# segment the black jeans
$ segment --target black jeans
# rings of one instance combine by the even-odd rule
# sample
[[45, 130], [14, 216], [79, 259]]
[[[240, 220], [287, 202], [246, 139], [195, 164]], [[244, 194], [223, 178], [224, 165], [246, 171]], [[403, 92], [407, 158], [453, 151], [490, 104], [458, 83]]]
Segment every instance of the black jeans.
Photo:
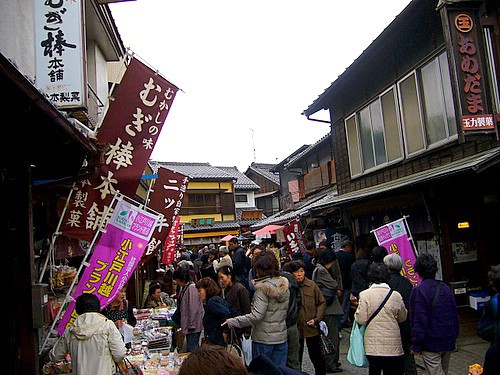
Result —
[[[319, 334], [315, 336], [306, 338], [305, 339], [310, 359], [314, 367], [315, 371], [315, 375], [326, 375], [326, 367], [325, 360], [321, 353], [319, 338]], [[299, 357], [299, 361], [302, 365], [303, 354], [304, 348], [304, 338], [300, 339]]]
[[383, 373], [385, 375], [404, 375], [404, 364], [403, 356], [376, 356], [366, 355], [369, 363], [369, 375], [379, 375]]

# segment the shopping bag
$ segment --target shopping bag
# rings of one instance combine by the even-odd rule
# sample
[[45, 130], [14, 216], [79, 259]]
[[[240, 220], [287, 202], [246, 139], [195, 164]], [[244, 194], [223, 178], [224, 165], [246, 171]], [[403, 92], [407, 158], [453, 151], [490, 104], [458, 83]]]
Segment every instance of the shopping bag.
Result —
[[322, 355], [325, 356], [329, 355], [334, 353], [335, 349], [335, 347], [332, 341], [326, 336], [322, 333], [320, 333], [320, 347]]
[[368, 360], [365, 354], [364, 341], [364, 335], [366, 327], [363, 325], [359, 326], [355, 320], [351, 330], [350, 340], [350, 344], [347, 355], [347, 359], [349, 363], [357, 367], [368, 367]]
[[251, 335], [250, 337], [249, 335], [247, 339], [243, 334], [241, 341], [241, 347], [243, 352], [245, 363], [248, 367], [252, 359], [252, 342]]
[[226, 345], [226, 350], [230, 353], [235, 356], [242, 361], [243, 364], [245, 364], [244, 354], [240, 345], [238, 342], [238, 339], [233, 327], [230, 331], [230, 336], [228, 341]]

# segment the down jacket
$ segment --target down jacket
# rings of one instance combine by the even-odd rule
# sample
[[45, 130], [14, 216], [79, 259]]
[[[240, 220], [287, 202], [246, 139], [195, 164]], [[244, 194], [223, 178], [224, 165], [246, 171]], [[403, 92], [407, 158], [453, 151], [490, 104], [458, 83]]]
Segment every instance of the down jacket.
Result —
[[63, 360], [68, 352], [71, 355], [72, 375], [86, 375], [90, 374], [109, 375], [116, 373], [116, 363], [123, 361], [127, 350], [125, 344], [119, 331], [113, 322], [99, 313], [90, 312], [81, 314], [59, 339], [51, 350], [49, 354], [50, 359], [55, 362]]
[[286, 318], [288, 309], [290, 292], [287, 278], [280, 276], [269, 276], [255, 280], [255, 292], [252, 299], [251, 312], [247, 314], [227, 319], [228, 326], [240, 328], [252, 326], [252, 339], [254, 342], [271, 345], [280, 344], [287, 341], [287, 335]]
[[[399, 324], [407, 319], [407, 312], [401, 295], [396, 291], [394, 291], [384, 306], [366, 328], [364, 337], [365, 351], [366, 355], [379, 356], [400, 356], [404, 354], [401, 340]], [[367, 289], [360, 292], [358, 306], [354, 316], [357, 323], [364, 326], [368, 320], [381, 304], [389, 292], [390, 288], [385, 282], [378, 284], [373, 284]]]

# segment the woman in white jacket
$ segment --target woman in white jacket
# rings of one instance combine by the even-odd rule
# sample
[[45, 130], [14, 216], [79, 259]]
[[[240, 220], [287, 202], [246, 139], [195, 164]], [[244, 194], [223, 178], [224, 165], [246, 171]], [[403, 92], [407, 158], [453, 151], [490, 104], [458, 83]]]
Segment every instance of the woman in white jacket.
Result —
[[55, 362], [62, 361], [68, 352], [71, 357], [72, 375], [87, 375], [91, 374], [108, 375], [113, 375], [116, 371], [116, 363], [122, 362], [126, 354], [126, 349], [125, 344], [119, 331], [115, 324], [100, 313], [100, 302], [97, 296], [85, 292], [76, 299], [75, 310], [78, 315], [73, 324], [65, 330], [64, 334], [59, 338], [49, 353], [50, 360]]
[[[403, 355], [404, 353], [402, 346], [399, 324], [407, 319], [407, 312], [401, 295], [397, 291], [393, 291], [383, 307], [379, 312], [366, 327], [364, 339], [365, 351], [369, 364], [369, 375], [378, 375], [382, 373], [394, 375], [404, 375]], [[358, 306], [354, 316], [356, 322], [360, 325], [365, 325], [373, 314], [383, 302], [385, 298], [391, 290], [387, 282], [389, 278], [389, 272], [387, 266], [383, 263], [375, 262], [370, 265], [368, 272], [368, 278], [371, 283], [369, 288], [360, 292]]]

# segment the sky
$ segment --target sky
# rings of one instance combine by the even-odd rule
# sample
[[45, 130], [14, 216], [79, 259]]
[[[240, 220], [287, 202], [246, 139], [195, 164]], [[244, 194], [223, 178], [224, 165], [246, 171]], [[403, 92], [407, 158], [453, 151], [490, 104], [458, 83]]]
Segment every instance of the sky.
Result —
[[[170, 162], [207, 162], [214, 166], [235, 166], [244, 173], [252, 162], [278, 164], [301, 146], [313, 144], [329, 132], [329, 124], [307, 120], [301, 113], [329, 87], [378, 36], [410, 2], [410, 0], [360, 0], [354, 1], [332, 0], [176, 0], [137, 0], [109, 4], [124, 45], [145, 62], [182, 90], [177, 93], [152, 154], [151, 160]], [[328, 120], [328, 113], [324, 111], [311, 117]]]

